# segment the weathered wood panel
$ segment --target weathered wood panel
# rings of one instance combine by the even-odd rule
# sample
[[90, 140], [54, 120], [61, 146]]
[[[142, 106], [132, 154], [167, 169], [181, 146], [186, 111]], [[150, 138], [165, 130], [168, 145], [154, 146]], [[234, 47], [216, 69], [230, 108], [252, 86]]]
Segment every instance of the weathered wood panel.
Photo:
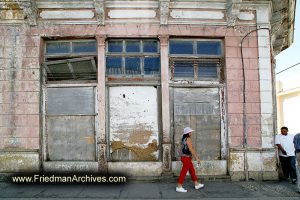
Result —
[[95, 124], [95, 116], [48, 116], [47, 119], [48, 148], [48, 157], [50, 161], [95, 161], [96, 156], [95, 151]]
[[201, 157], [202, 160], [220, 160], [221, 151], [220, 126], [221, 123], [219, 95], [219, 88], [174, 88], [174, 126], [175, 132], [174, 136], [175, 146], [175, 157], [179, 160], [179, 154], [181, 146], [179, 145], [180, 143], [184, 127], [190, 126], [192, 129], [196, 130], [192, 135], [193, 145], [196, 150], [197, 154]]
[[69, 88], [48, 88], [47, 93], [47, 115], [72, 115], [79, 114], [94, 115], [95, 113], [95, 104], [94, 91], [93, 87], [76, 87], [72, 88], [68, 87]]
[[159, 142], [158, 133], [158, 112], [157, 91], [157, 87], [145, 86], [126, 86], [122, 87], [111, 87], [109, 90], [109, 106], [110, 124], [109, 128], [111, 145], [110, 150], [111, 155], [110, 159], [114, 161], [141, 161], [158, 160], [158, 140]]

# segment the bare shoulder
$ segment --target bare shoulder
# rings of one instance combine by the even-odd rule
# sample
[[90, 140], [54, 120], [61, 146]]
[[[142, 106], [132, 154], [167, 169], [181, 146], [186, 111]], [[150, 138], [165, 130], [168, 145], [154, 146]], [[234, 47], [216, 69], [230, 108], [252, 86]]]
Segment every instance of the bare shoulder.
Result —
[[188, 137], [186, 141], [188, 145], [190, 143], [191, 145], [192, 142], [190, 138]]

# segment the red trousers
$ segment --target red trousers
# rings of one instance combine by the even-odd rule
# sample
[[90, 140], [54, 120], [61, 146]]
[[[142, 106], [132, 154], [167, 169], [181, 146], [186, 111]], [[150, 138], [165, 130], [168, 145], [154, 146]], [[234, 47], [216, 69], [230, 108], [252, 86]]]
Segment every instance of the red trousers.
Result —
[[181, 155], [181, 160], [183, 164], [180, 174], [180, 176], [178, 182], [178, 183], [182, 185], [184, 181], [187, 171], [189, 171], [190, 175], [191, 175], [192, 179], [194, 182], [197, 181], [198, 178], [197, 177], [195, 174], [194, 165], [193, 167], [192, 161], [192, 157], [182, 156]]

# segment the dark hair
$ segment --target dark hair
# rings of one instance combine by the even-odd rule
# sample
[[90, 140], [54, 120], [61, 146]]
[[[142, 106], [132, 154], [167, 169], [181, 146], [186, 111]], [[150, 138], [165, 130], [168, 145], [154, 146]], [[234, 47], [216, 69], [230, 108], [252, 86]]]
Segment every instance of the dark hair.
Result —
[[190, 134], [188, 132], [186, 135], [185, 133], [182, 137], [182, 141], [186, 138], [190, 137]]
[[288, 128], [284, 126], [280, 128], [282, 129], [280, 130], [284, 129], [288, 131]]

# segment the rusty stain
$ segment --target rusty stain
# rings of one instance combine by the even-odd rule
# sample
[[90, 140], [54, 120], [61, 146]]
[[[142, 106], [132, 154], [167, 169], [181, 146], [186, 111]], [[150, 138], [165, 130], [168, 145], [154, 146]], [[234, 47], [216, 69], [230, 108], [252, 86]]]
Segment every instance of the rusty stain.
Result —
[[13, 18], [16, 19], [19, 15], [20, 17], [21, 12], [20, 11], [21, 9], [18, 3], [14, 3], [8, 2], [6, 4], [5, 2], [5, 7], [7, 10], [11, 10], [12, 12]]
[[113, 141], [112, 144], [112, 152], [116, 151], [116, 150], [125, 148], [126, 149], [135, 153], [136, 159], [141, 161], [142, 160], [156, 160], [156, 157], [153, 155], [151, 154], [158, 150], [158, 148], [157, 141], [154, 139], [151, 144], [150, 142], [146, 148], [144, 148], [137, 146], [129, 146], [125, 144], [121, 141]]
[[149, 141], [150, 137], [152, 134], [153, 133], [149, 130], [147, 130], [140, 128], [138, 129], [136, 129], [130, 134], [129, 139], [129, 143], [134, 144], [138, 143], [139, 144], [145, 144]]
[[14, 10], [21, 9], [18, 3], [7, 2], [6, 4], [5, 2], [5, 6], [6, 8]]

